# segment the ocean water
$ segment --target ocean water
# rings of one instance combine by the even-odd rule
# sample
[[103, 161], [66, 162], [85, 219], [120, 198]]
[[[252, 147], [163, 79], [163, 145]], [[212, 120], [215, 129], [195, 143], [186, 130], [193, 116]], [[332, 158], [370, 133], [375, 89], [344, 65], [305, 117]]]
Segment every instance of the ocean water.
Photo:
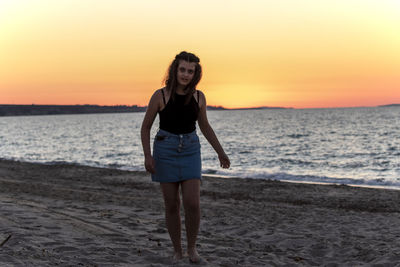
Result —
[[[202, 148], [203, 174], [260, 179], [269, 179], [363, 185], [377, 185], [393, 187], [400, 187], [400, 107], [375, 107], [371, 108], [305, 109], [208, 111], [209, 120], [231, 161], [231, 169], [221, 169], [215, 152], [198, 129]], [[140, 137], [140, 128], [144, 113], [119, 113], [115, 114], [63, 115], [15, 117], [0, 117], [0, 158], [45, 163], [75, 163], [85, 165], [143, 171], [143, 155]], [[155, 120], [151, 135], [154, 136], [158, 128], [158, 119]]]

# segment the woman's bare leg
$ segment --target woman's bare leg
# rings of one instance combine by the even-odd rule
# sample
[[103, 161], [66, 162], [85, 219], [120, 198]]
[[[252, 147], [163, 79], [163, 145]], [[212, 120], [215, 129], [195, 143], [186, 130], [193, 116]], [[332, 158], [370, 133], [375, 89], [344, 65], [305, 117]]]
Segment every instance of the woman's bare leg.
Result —
[[187, 238], [187, 246], [189, 258], [192, 262], [198, 262], [200, 259], [196, 249], [196, 241], [199, 229], [200, 221], [200, 180], [198, 179], [185, 180], [187, 181], [182, 182], [182, 196], [185, 212], [185, 222]]
[[174, 247], [174, 259], [180, 259], [184, 256], [182, 255], [181, 238], [181, 229], [180, 206], [179, 183], [161, 183], [161, 186], [164, 198], [165, 210], [166, 223], [169, 234]]

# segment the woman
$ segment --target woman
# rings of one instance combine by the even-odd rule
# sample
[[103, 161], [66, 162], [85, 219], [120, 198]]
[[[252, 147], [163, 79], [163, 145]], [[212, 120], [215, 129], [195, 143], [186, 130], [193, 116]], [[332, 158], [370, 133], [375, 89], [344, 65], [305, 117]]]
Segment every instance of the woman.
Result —
[[[196, 242], [200, 220], [200, 209], [199, 205], [201, 172], [200, 144], [196, 131], [196, 120], [205, 137], [217, 153], [222, 168], [229, 168], [230, 164], [229, 158], [225, 153], [207, 119], [206, 110], [206, 99], [202, 91], [196, 90], [196, 86], [201, 79], [202, 71], [199, 58], [193, 54], [184, 51], [177, 55], [169, 67], [167, 76], [165, 80], [165, 87], [156, 91], [151, 98], [141, 127], [141, 137], [144, 153], [146, 170], [152, 174], [152, 180], [160, 183], [163, 194], [165, 206], [166, 225], [174, 248], [174, 260], [182, 259], [181, 234], [180, 201], [179, 187], [181, 189], [185, 215], [185, 223], [187, 235], [187, 253], [191, 262], [199, 262], [200, 258], [196, 250]], [[150, 148], [150, 129], [158, 112], [160, 120], [160, 128], [155, 138], [153, 148], [153, 157]]]

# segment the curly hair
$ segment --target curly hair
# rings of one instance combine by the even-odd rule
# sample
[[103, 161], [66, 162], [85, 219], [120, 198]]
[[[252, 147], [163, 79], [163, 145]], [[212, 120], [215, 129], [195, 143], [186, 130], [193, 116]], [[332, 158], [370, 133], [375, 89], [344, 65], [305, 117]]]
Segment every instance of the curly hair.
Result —
[[180, 60], [186, 61], [190, 63], [195, 63], [195, 70], [193, 78], [189, 84], [188, 84], [184, 90], [187, 96], [184, 104], [188, 104], [190, 100], [192, 95], [195, 91], [197, 85], [201, 79], [202, 75], [202, 68], [200, 64], [200, 60], [197, 56], [192, 53], [187, 52], [183, 51], [175, 56], [175, 58], [170, 65], [166, 76], [164, 80], [166, 89], [170, 94], [174, 101], [174, 96], [178, 85], [177, 76], [177, 72]]

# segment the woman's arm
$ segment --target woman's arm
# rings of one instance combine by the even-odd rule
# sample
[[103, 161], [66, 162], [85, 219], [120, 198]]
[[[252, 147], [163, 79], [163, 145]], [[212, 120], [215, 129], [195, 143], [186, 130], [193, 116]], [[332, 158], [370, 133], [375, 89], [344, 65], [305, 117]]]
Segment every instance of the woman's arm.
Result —
[[155, 165], [154, 160], [151, 154], [150, 143], [150, 131], [160, 106], [160, 93], [158, 89], [152, 96], [150, 100], [143, 120], [141, 128], [141, 138], [142, 144], [145, 160], [145, 169], [151, 173], [155, 173]]
[[206, 107], [207, 107], [206, 103], [206, 99], [203, 93], [200, 90], [200, 111], [198, 119], [198, 123], [201, 131], [218, 155], [220, 163], [220, 166], [224, 168], [229, 168], [230, 166], [230, 161], [228, 157], [224, 151], [215, 133], [209, 123], [207, 118]]

